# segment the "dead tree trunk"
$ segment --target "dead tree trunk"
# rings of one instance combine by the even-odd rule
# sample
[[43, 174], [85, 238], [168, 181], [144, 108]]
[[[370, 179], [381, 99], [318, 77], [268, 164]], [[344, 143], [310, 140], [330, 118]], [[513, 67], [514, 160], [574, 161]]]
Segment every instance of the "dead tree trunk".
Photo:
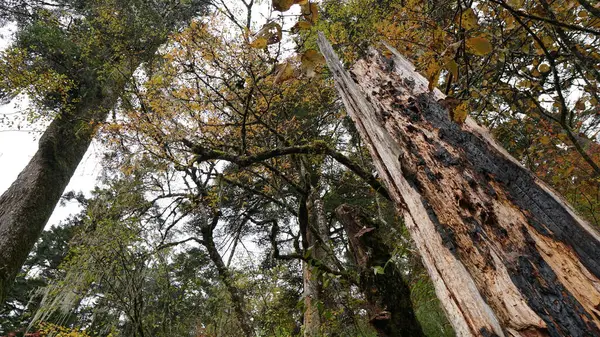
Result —
[[393, 48], [391, 58], [374, 52], [365, 60], [358, 61], [350, 73], [345, 70], [322, 34], [319, 45], [335, 78], [336, 85], [348, 112], [369, 149], [378, 172], [404, 220], [435, 286], [436, 292], [457, 334], [463, 336], [600, 336], [600, 236], [577, 216], [565, 202], [496, 144], [485, 130], [469, 118], [462, 126], [452, 121], [447, 110], [437, 102], [445, 96], [437, 90], [428, 93], [428, 82]]
[[[371, 221], [366, 214], [358, 209], [347, 204], [343, 204], [336, 208], [336, 216], [343, 226], [348, 238], [350, 249], [359, 272], [359, 288], [366, 298], [370, 305], [369, 312], [370, 323], [377, 331], [379, 336], [416, 337], [424, 335], [420, 324], [417, 320], [412, 306], [410, 288], [403, 278], [401, 270], [393, 263], [388, 263], [392, 256], [392, 249], [385, 241], [381, 228]], [[386, 266], [383, 274], [373, 272], [373, 268], [379, 266]]]

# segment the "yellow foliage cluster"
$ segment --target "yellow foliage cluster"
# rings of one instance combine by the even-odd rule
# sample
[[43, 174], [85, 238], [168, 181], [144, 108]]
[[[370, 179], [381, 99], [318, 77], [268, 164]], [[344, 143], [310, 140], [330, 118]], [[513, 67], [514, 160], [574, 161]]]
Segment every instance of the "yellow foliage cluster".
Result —
[[43, 322], [39, 324], [39, 329], [38, 331], [41, 337], [89, 337], [91, 336], [84, 331], [76, 328], [71, 328], [47, 322]]

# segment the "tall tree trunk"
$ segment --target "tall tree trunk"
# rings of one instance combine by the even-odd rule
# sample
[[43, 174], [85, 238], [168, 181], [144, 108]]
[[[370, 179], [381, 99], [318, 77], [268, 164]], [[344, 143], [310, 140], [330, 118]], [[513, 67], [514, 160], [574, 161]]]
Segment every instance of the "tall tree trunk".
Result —
[[438, 89], [429, 94], [427, 81], [415, 71], [413, 66], [395, 50], [388, 47], [392, 55], [388, 58], [374, 50], [366, 60], [357, 61], [351, 73], [345, 70], [322, 33], [319, 37], [319, 45], [336, 80], [336, 85], [348, 112], [368, 147], [380, 176], [385, 183], [418, 249], [449, 319], [459, 336], [600, 336], [600, 236], [577, 216], [565, 202], [496, 144], [485, 130], [468, 117], [463, 125], [453, 122], [439, 101], [445, 97]]
[[98, 122], [104, 121], [124, 91], [126, 84], [139, 65], [152, 59], [160, 45], [166, 41], [170, 31], [190, 21], [207, 2], [195, 0], [184, 3], [176, 2], [169, 4], [147, 3], [148, 6], [157, 6], [154, 10], [163, 10], [157, 16], [161, 21], [152, 23], [155, 27], [150, 36], [144, 36], [143, 40], [132, 40], [129, 49], [137, 51], [127, 55], [117, 49], [112, 50], [113, 55], [106, 55], [106, 50], [93, 50], [90, 59], [107, 60], [106, 68], [110, 65], [116, 70], [109, 76], [99, 72], [94, 79], [85, 78], [80, 80], [79, 95], [71, 99], [71, 103], [50, 125], [40, 139], [38, 151], [10, 187], [0, 198], [0, 302], [4, 301], [7, 290], [29, 254], [91, 142]]
[[[336, 216], [342, 224], [348, 237], [349, 245], [356, 265], [359, 271], [359, 286], [361, 291], [365, 296], [370, 305], [370, 323], [378, 332], [380, 337], [416, 337], [424, 335], [419, 322], [417, 320], [412, 306], [410, 288], [402, 276], [401, 270], [393, 263], [387, 263], [392, 257], [393, 249], [384, 241], [385, 234], [377, 224], [370, 221], [366, 214], [358, 209], [347, 204], [343, 204], [336, 208]], [[383, 273], [374, 273], [373, 268], [386, 266]]]
[[124, 82], [119, 87], [110, 88], [94, 97], [86, 97], [79, 102], [72, 113], [62, 115], [52, 122], [39, 140], [39, 147], [34, 156], [12, 185], [0, 196], [0, 301], [3, 301], [7, 290], [29, 254], [53, 211], [69, 181], [88, 148], [93, 137], [95, 128], [91, 123], [104, 120], [115, 104], [124, 87]]
[[244, 297], [240, 290], [234, 283], [234, 280], [230, 272], [217, 249], [213, 237], [213, 230], [219, 218], [217, 215], [212, 224], [205, 224], [201, 229], [203, 245], [207, 249], [210, 259], [215, 265], [218, 271], [219, 277], [224, 284], [230, 296], [236, 317], [242, 330], [246, 336], [250, 337], [255, 335], [254, 331], [250, 323], [250, 320], [245, 309], [245, 302]]
[[[321, 319], [317, 304], [322, 301], [321, 295], [322, 289], [319, 280], [321, 277], [320, 273], [316, 267], [303, 261], [303, 275], [304, 321], [303, 328], [305, 337], [316, 337], [320, 336]], [[325, 258], [325, 254], [318, 236], [319, 232], [321, 216], [319, 213], [319, 201], [318, 188], [313, 187], [305, 201], [306, 207], [307, 224], [304, 228], [307, 245], [311, 250], [312, 258], [321, 261]]]
[[304, 308], [303, 325], [304, 337], [318, 337], [321, 323], [317, 304], [319, 300], [320, 287], [317, 279], [318, 275], [314, 275], [314, 267], [303, 261], [302, 263], [303, 271], [303, 290]]

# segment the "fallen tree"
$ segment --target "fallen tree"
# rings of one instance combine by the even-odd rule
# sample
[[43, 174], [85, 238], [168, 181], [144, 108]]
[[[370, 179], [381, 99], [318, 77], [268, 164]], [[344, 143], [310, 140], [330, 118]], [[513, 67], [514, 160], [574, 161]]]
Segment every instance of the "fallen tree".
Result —
[[469, 118], [462, 123], [453, 120], [444, 105], [445, 96], [438, 90], [429, 93], [427, 80], [416, 72], [413, 66], [393, 48], [386, 46], [391, 57], [374, 50], [364, 59], [357, 62], [349, 72], [345, 70], [327, 41], [321, 33], [318, 43], [336, 82], [336, 86], [348, 113], [369, 149], [375, 165], [410, 233], [433, 282], [438, 296], [458, 336], [600, 336], [600, 236], [572, 211], [566, 202], [495, 143], [486, 130]]

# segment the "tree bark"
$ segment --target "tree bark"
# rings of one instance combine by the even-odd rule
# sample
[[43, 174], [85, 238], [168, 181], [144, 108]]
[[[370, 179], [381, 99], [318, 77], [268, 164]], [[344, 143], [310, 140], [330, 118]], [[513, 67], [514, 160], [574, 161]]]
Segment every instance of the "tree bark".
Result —
[[[388, 263], [392, 256], [393, 249], [385, 242], [384, 235], [378, 225], [371, 221], [365, 213], [356, 208], [346, 204], [341, 204], [335, 211], [337, 217], [342, 224], [347, 235], [351, 252], [359, 273], [359, 287], [370, 305], [369, 311], [371, 324], [377, 331], [380, 337], [413, 337], [424, 336], [421, 326], [417, 320], [412, 306], [410, 288], [402, 276], [401, 272], [394, 262]], [[374, 273], [373, 267], [385, 267], [383, 274]]]
[[39, 140], [39, 148], [28, 164], [9, 188], [0, 198], [0, 301], [3, 301], [7, 290], [33, 247], [92, 140], [95, 128], [91, 123], [104, 120], [116, 102], [123, 89], [124, 84], [119, 88], [113, 88], [107, 93], [100, 93], [95, 97], [85, 97], [75, 108], [75, 113], [61, 116], [52, 122]]
[[438, 101], [445, 97], [438, 89], [428, 93], [428, 82], [395, 50], [387, 46], [390, 58], [374, 51], [367, 58], [357, 62], [350, 73], [345, 70], [329, 44], [321, 33], [318, 43], [335, 78], [336, 85], [348, 112], [368, 147], [380, 177], [384, 182], [416, 245], [435, 287], [438, 296], [458, 336], [600, 336], [600, 236], [572, 211], [565, 201], [534, 176], [493, 141], [487, 131], [468, 118], [463, 125], [450, 120], [449, 113]]
[[88, 148], [95, 134], [97, 123], [104, 121], [119, 99], [134, 71], [143, 63], [152, 59], [160, 45], [166, 42], [169, 32], [192, 19], [207, 3], [200, 0], [185, 3], [174, 3], [169, 7], [159, 8], [166, 11], [159, 16], [162, 21], [153, 23], [158, 31], [153, 31], [152, 37], [146, 36], [144, 41], [132, 41], [129, 47], [138, 51], [129, 55], [121, 55], [114, 51], [112, 55], [106, 55], [106, 50], [97, 50], [97, 54], [89, 57], [104, 60], [116, 70], [112, 76], [105, 76], [99, 73], [92, 79], [79, 79], [78, 94], [71, 98], [71, 103], [49, 126], [40, 139], [38, 151], [10, 187], [0, 198], [0, 302], [4, 301], [7, 290], [22, 266], [57, 204], [69, 181]]
[[[316, 337], [320, 336], [321, 319], [318, 304], [324, 300], [321, 298], [322, 288], [318, 280], [321, 278], [320, 272], [316, 267], [303, 261], [303, 287], [304, 309], [303, 325], [304, 333], [304, 337]], [[323, 220], [319, 209], [321, 205], [318, 194], [318, 188], [312, 187], [305, 201], [306, 207], [307, 224], [304, 229], [307, 245], [311, 250], [311, 254], [313, 258], [324, 263], [325, 253], [318, 238], [319, 230], [322, 226], [319, 221]]]
[[216, 217], [212, 224], [207, 224], [201, 227], [202, 238], [203, 244], [207, 251], [211, 260], [216, 266], [220, 279], [224, 284], [231, 298], [232, 304], [239, 323], [240, 327], [246, 336], [250, 337], [256, 335], [250, 323], [250, 320], [244, 307], [245, 303], [244, 297], [242, 293], [234, 283], [233, 277], [224, 262], [214, 242], [213, 235], [213, 230], [216, 225], [216, 221], [218, 221], [218, 217]]

